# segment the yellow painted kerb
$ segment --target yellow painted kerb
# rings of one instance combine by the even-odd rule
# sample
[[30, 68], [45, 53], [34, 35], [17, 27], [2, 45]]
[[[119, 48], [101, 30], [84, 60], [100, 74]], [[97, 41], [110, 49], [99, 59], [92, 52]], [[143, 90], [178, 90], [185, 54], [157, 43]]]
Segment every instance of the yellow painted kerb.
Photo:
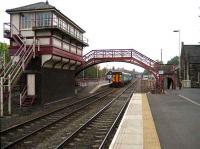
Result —
[[153, 118], [151, 112], [150, 108], [146, 94], [142, 94], [142, 104], [143, 120], [143, 138], [144, 136], [143, 141], [144, 149], [161, 149], [160, 143], [159, 140], [155, 126]]

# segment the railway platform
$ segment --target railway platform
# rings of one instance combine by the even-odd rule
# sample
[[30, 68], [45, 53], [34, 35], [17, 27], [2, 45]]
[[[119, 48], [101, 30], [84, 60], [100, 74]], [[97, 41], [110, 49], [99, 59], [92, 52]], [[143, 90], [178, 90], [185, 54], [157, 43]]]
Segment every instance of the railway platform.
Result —
[[141, 94], [135, 93], [132, 97], [120, 124], [116, 133], [109, 148], [110, 149], [144, 149], [142, 148], [151, 149], [160, 149], [160, 145], [154, 123], [146, 94]]
[[120, 149], [124, 148], [129, 149], [160, 149], [158, 148], [167, 149], [178, 149], [176, 148], [186, 149], [190, 148], [195, 149], [199, 149], [200, 145], [199, 139], [200, 137], [200, 89], [193, 89], [189, 89], [173, 90], [168, 90], [163, 94], [141, 94], [137, 93], [133, 95], [120, 124], [116, 133], [109, 148], [110, 149]]

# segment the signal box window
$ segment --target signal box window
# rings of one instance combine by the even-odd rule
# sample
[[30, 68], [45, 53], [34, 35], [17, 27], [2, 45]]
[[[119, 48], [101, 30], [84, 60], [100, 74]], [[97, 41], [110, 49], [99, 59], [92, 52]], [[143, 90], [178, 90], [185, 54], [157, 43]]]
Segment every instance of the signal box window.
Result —
[[50, 26], [51, 19], [50, 18], [50, 13], [48, 12], [40, 12], [42, 13], [37, 13], [36, 16], [36, 26]]
[[30, 29], [32, 27], [31, 22], [31, 14], [26, 13], [26, 14], [21, 15], [21, 29]]

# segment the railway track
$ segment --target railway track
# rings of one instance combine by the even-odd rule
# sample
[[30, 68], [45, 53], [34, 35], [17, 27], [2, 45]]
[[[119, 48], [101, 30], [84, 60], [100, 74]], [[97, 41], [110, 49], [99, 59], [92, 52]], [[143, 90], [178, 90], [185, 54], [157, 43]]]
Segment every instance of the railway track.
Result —
[[11, 147], [20, 142], [46, 128], [49, 127], [54, 124], [71, 115], [82, 108], [83, 108], [103, 98], [113, 92], [113, 90], [105, 90], [96, 94], [82, 99], [70, 104], [58, 109], [51, 112], [27, 121], [23, 123], [16, 125], [1, 131], [0, 133], [1, 135], [1, 148], [7, 148]]
[[67, 149], [88, 148], [99, 148], [103, 149], [109, 147], [106, 145], [110, 144], [107, 141], [109, 137], [113, 131], [116, 125], [119, 121], [122, 116], [131, 97], [133, 92], [134, 92], [134, 85], [130, 85], [132, 86], [126, 89], [122, 92], [122, 93], [112, 100], [90, 119], [75, 131], [69, 136], [64, 139], [62, 143], [61, 143], [56, 147], [54, 148], [59, 149], [65, 148]]
[[[132, 94], [132, 90], [130, 92], [128, 88], [124, 90], [120, 90], [104, 91], [99, 93], [93, 96], [85, 98], [72, 104], [66, 106], [62, 108], [49, 113], [32, 120], [8, 129], [1, 132], [1, 148], [57, 148], [61, 148], [57, 145], [73, 134], [81, 127], [85, 125], [85, 123], [89, 121], [97, 113], [103, 109], [106, 110], [105, 105], [111, 104], [117, 100], [119, 105], [124, 105], [124, 102], [128, 103], [127, 98]], [[58, 132], [63, 133], [62, 135], [57, 135]], [[116, 98], [115, 94], [119, 94]], [[110, 124], [114, 119], [110, 120]], [[118, 109], [115, 115], [119, 112]], [[103, 123], [101, 127], [104, 127]], [[91, 142], [87, 144], [93, 144]], [[71, 145], [70, 148], [74, 148]], [[64, 142], [64, 147], [66, 144]], [[104, 116], [100, 117], [103, 118]], [[124, 107], [125, 110], [125, 106]]]

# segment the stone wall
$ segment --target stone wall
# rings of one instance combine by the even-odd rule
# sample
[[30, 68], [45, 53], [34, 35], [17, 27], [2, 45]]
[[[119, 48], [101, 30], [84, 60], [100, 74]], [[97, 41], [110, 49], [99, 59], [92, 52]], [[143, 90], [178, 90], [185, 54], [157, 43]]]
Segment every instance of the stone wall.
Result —
[[190, 64], [189, 74], [191, 82], [191, 87], [196, 88], [200, 88], [200, 82], [197, 82], [200, 81], [200, 80], [199, 80], [198, 81], [198, 76], [199, 78], [200, 76], [197, 75], [200, 75], [200, 64]]

